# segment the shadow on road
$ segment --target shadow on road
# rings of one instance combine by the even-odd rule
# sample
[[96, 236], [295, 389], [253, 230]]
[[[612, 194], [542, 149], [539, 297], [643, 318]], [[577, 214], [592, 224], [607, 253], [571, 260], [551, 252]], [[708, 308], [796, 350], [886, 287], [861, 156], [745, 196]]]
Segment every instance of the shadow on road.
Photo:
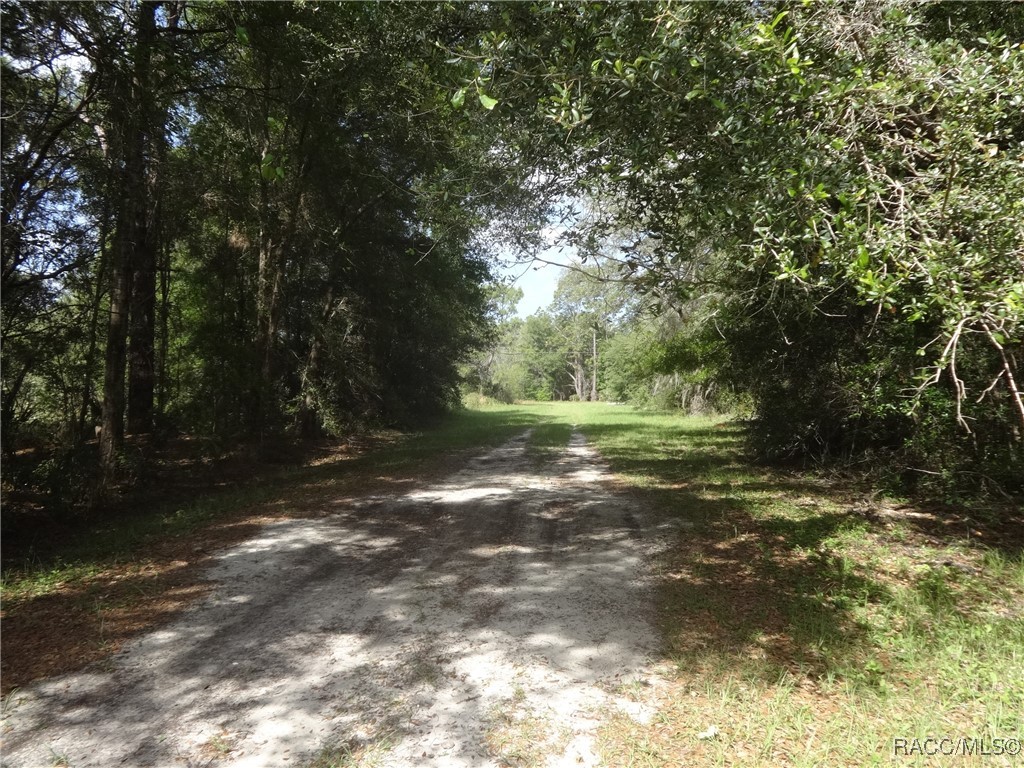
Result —
[[[519, 690], [547, 723], [572, 725], [607, 703], [607, 687], [640, 670], [658, 647], [651, 627], [650, 586], [642, 577], [647, 533], [634, 508], [607, 487], [604, 467], [579, 439], [539, 472], [527, 452], [525, 435], [467, 463], [443, 483], [399, 495], [379, 493], [353, 501], [349, 495], [325, 500], [324, 517], [271, 522], [256, 536], [220, 554], [210, 576], [217, 585], [208, 599], [174, 623], [145, 637], [116, 658], [108, 671], [97, 670], [43, 684], [20, 704], [4, 751], [11, 766], [28, 765], [45, 743], [65, 747], [74, 765], [160, 765], [201, 755], [204, 739], [238, 744], [237, 766], [277, 765], [318, 745], [359, 744], [364, 748], [385, 737], [393, 744], [390, 758], [400, 765], [474, 766], [489, 761], [496, 708], [508, 707]], [[572, 738], [551, 748], [572, 749]]]

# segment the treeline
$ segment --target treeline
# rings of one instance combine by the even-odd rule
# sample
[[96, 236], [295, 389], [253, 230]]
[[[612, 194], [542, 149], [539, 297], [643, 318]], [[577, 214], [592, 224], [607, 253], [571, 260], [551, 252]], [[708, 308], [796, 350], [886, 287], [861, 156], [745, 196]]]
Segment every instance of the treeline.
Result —
[[614, 259], [600, 258], [587, 265], [575, 264], [561, 275], [551, 304], [526, 318], [515, 317], [514, 308], [522, 295], [520, 290], [499, 285], [489, 287], [495, 331], [492, 344], [478, 354], [464, 372], [467, 390], [508, 404], [520, 400], [613, 401], [660, 409], [677, 409], [692, 413], [718, 413], [741, 414], [750, 407], [744, 395], [714, 371], [706, 340], [699, 335], [700, 323], [687, 322], [678, 310], [653, 311], [650, 297], [636, 290]]
[[451, 96], [475, 65], [451, 60], [451, 48], [480, 38], [470, 13], [438, 5], [334, 4], [171, 2], [3, 3], [3, 275], [3, 441], [8, 457], [20, 445], [49, 444], [70, 450], [98, 434], [107, 475], [115, 475], [124, 434], [181, 431], [232, 438], [337, 432], [367, 421], [397, 421], [446, 408], [458, 400], [458, 364], [485, 339], [488, 261], [480, 233], [522, 232], [540, 206], [528, 180], [539, 164], [484, 109], [486, 93], [470, 91], [471, 110]]
[[[714, 382], [751, 400], [753, 445], [766, 457], [850, 463], [883, 471], [900, 483], [944, 494], [1014, 495], [1024, 491], [1024, 406], [1020, 365], [1024, 348], [1024, 8], [1016, 3], [925, 3], [891, 1], [860, 3], [514, 5], [505, 8], [506, 27], [480, 45], [480, 69], [504, 107], [545, 114], [559, 140], [569, 143], [591, 214], [565, 238], [593, 260], [601, 255], [617, 262], [617, 276], [645, 295], [667, 326], [652, 329], [654, 368]], [[523, 327], [527, 336], [547, 321], [536, 317]], [[650, 367], [643, 348], [631, 360]]]
[[[240, 3], [130, 0], [94, 3], [4, 2], [3, 6], [3, 435], [5, 451], [54, 435], [71, 447], [100, 431], [105, 468], [113, 473], [124, 431], [181, 430], [234, 437], [344, 430], [353, 423], [426, 413], [456, 402], [460, 366], [494, 334], [484, 243], [529, 244], [550, 200], [586, 201], [587, 215], [571, 222], [565, 240], [601, 272], [601, 292], [565, 285], [554, 308], [522, 324], [515, 341], [534, 369], [507, 370], [503, 387], [533, 397], [631, 397], [695, 407], [741, 397], [751, 405], [753, 445], [765, 456], [882, 467], [910, 485], [1007, 495], [1024, 492], [1024, 321], [1024, 5], [893, 1], [856, 3]], [[499, 362], [487, 353], [467, 369], [478, 389]]]

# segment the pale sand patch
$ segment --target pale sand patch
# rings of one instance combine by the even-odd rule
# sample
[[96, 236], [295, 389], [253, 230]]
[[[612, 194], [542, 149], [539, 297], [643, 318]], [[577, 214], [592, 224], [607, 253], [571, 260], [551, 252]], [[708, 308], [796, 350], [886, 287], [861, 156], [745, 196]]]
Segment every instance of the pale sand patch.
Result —
[[209, 576], [217, 585], [212, 595], [165, 628], [140, 638], [102, 667], [41, 682], [14, 694], [4, 722], [3, 764], [10, 767], [52, 765], [57, 755], [74, 767], [229, 765], [247, 768], [308, 764], [319, 748], [369, 749], [377, 764], [394, 768], [495, 766], [517, 749], [536, 764], [555, 766], [596, 765], [594, 731], [611, 712], [624, 711], [642, 721], [650, 712], [617, 692], [622, 684], [652, 675], [649, 663], [657, 648], [645, 561], [666, 531], [631, 502], [610, 490], [608, 469], [577, 432], [561, 455], [539, 470], [526, 452], [527, 433], [474, 460], [444, 482], [397, 497], [367, 497], [326, 517], [273, 522], [254, 538], [221, 553]]

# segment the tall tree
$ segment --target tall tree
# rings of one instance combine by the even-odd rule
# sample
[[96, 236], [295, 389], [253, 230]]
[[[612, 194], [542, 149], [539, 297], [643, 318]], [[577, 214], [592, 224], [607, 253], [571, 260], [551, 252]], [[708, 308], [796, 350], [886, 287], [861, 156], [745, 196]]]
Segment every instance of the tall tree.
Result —
[[[630, 228], [652, 249], [633, 262], [635, 282], [665, 299], [686, 298], [696, 285], [711, 284], [719, 297], [718, 322], [738, 379], [756, 398], [758, 436], [766, 453], [848, 457], [855, 451], [902, 451], [907, 465], [941, 477], [999, 478], [994, 482], [1020, 488], [1024, 428], [1019, 369], [1024, 304], [1020, 300], [1024, 248], [1019, 97], [1024, 81], [1021, 36], [1024, 13], [1017, 5], [971, 9], [956, 4], [843, 4], [538, 6], [541, 21], [510, 12], [474, 52], [495, 99], [548, 115], [553, 151], [572, 146], [583, 189], [615, 202], [580, 240]], [[698, 282], [684, 268], [695, 260], [702, 265]]]

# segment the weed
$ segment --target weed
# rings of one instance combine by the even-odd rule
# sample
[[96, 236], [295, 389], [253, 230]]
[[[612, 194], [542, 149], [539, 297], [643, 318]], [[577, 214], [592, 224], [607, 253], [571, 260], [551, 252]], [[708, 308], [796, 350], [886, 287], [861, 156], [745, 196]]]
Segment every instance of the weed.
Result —
[[304, 768], [375, 768], [380, 765], [394, 745], [391, 732], [384, 732], [369, 740], [359, 739], [354, 737], [339, 743], [322, 746], [311, 758]]
[[549, 718], [543, 718], [525, 708], [525, 697], [513, 697], [494, 705], [488, 713], [489, 728], [486, 734], [486, 742], [491, 755], [503, 766], [510, 768], [531, 768], [542, 765], [550, 754], [557, 754], [563, 751], [569, 737], [567, 729], [556, 727]]
[[226, 729], [222, 729], [221, 731], [210, 736], [202, 746], [203, 751], [218, 758], [223, 758], [229, 755], [234, 748], [233, 740], [231, 734]]
[[20, 700], [18, 696], [20, 689], [15, 687], [0, 699], [0, 716], [6, 716], [12, 712], [19, 702]]

